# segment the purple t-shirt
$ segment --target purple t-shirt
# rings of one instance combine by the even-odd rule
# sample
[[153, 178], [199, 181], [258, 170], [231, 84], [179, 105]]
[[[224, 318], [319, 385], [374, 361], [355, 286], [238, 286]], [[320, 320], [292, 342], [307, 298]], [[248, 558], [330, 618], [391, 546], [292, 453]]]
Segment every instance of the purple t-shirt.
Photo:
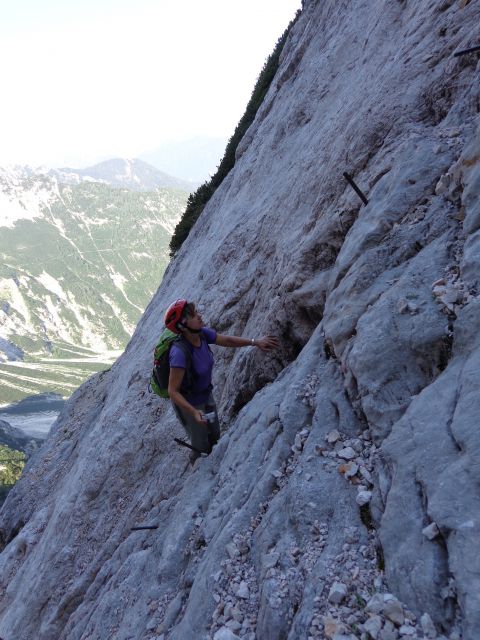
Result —
[[[211, 391], [212, 372], [214, 359], [208, 345], [215, 343], [217, 337], [217, 333], [214, 329], [208, 328], [201, 328], [201, 344], [198, 348], [188, 342], [188, 346], [192, 354], [192, 364], [194, 371], [193, 387], [190, 393], [184, 393], [181, 386], [182, 393], [188, 402], [194, 406], [203, 404], [207, 401]], [[181, 349], [174, 343], [170, 349], [169, 358], [169, 363], [171, 368], [179, 368], [186, 369], [187, 364], [185, 355]]]

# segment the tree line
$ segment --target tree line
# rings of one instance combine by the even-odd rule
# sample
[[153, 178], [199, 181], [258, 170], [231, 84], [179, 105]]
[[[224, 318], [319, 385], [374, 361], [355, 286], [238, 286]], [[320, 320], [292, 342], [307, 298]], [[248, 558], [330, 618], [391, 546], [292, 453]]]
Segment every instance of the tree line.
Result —
[[289, 32], [301, 13], [298, 10], [295, 18], [290, 22], [286, 30], [278, 40], [273, 51], [267, 59], [260, 73], [245, 111], [226, 147], [224, 155], [213, 177], [204, 183], [193, 193], [189, 195], [185, 211], [176, 227], [170, 242], [170, 257], [174, 256], [188, 236], [190, 231], [206, 205], [223, 180], [234, 166], [236, 150], [245, 132], [252, 123], [278, 69], [279, 59]]

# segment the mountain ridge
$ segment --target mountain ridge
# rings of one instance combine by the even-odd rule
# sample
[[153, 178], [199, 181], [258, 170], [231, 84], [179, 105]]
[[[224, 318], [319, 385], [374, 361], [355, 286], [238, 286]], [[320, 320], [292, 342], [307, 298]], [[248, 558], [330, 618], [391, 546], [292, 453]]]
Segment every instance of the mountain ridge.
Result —
[[82, 180], [87, 181], [89, 180], [103, 182], [113, 187], [130, 189], [136, 191], [151, 191], [157, 188], [174, 188], [189, 192], [195, 189], [196, 183], [172, 176], [162, 171], [142, 160], [137, 158], [129, 159], [113, 158], [82, 169], [62, 168], [49, 170], [48, 174], [54, 176], [61, 182], [65, 184], [77, 184]]

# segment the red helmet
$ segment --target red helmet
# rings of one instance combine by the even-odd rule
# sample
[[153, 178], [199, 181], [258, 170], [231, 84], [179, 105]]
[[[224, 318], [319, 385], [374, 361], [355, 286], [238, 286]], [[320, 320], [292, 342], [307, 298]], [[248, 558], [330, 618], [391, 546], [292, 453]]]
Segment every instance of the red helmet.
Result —
[[179, 334], [180, 332], [177, 325], [182, 319], [185, 308], [187, 304], [187, 300], [183, 299], [178, 299], [173, 303], [169, 306], [165, 314], [164, 322], [166, 327], [173, 332]]

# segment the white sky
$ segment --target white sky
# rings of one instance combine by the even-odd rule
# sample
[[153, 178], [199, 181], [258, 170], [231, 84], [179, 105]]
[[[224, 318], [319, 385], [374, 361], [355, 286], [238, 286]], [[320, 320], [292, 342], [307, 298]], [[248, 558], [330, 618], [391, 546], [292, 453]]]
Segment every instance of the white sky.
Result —
[[0, 0], [0, 57], [2, 61], [0, 113], [0, 165], [12, 163], [57, 166], [84, 166], [108, 157], [134, 157], [167, 141], [200, 136], [230, 137], [243, 112], [263, 63], [301, 4], [301, 0], [81, 0]]

